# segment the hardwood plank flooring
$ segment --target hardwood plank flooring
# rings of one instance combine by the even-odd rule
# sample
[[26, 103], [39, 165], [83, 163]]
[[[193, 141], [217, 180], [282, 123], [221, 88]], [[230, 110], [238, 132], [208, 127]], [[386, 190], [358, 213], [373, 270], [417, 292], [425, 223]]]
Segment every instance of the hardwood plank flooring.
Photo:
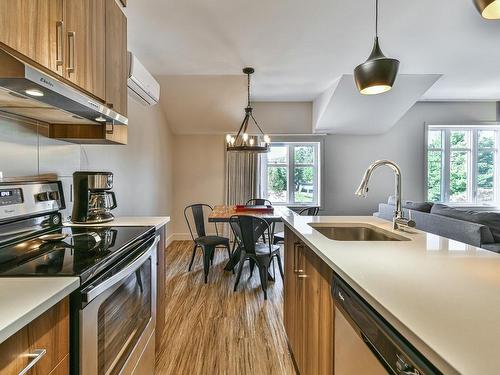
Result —
[[264, 300], [257, 269], [254, 272], [253, 277], [249, 279], [249, 268], [246, 263], [237, 292], [233, 292], [235, 277], [232, 273], [223, 271], [228, 256], [225, 250], [217, 250], [213, 265], [210, 270], [208, 284], [203, 283], [202, 251], [199, 249], [191, 273], [188, 269], [192, 248], [192, 241], [175, 241], [166, 249], [166, 324], [161, 343], [159, 354], [156, 359], [156, 373], [168, 375], [222, 374], [234, 375], [239, 374], [296, 374], [288, 348], [283, 323], [283, 284], [276, 265], [277, 281], [268, 285], [268, 301]]

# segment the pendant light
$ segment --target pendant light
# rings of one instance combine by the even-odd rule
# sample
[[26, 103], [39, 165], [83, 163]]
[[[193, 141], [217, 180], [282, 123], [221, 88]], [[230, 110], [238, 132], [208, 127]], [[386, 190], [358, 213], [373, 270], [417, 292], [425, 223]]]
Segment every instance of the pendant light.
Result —
[[399, 66], [399, 61], [396, 59], [386, 57], [382, 52], [379, 45], [378, 36], [378, 0], [376, 0], [375, 25], [375, 38], [373, 48], [369, 57], [365, 62], [357, 66], [354, 70], [354, 78], [358, 89], [361, 94], [370, 95], [379, 94], [390, 90], [395, 82]]
[[[253, 109], [250, 104], [250, 75], [254, 73], [254, 69], [250, 67], [243, 68], [243, 73], [247, 75], [247, 106], [245, 109], [245, 116], [236, 135], [228, 134], [226, 136], [227, 147], [226, 148], [227, 151], [252, 152], [263, 153], [269, 151], [270, 137], [264, 133], [255, 119], [252, 113]], [[252, 120], [260, 132], [260, 134], [248, 134], [248, 127], [250, 120]]]
[[488, 19], [500, 19], [500, 0], [473, 0], [474, 3], [477, 9], [483, 18]]

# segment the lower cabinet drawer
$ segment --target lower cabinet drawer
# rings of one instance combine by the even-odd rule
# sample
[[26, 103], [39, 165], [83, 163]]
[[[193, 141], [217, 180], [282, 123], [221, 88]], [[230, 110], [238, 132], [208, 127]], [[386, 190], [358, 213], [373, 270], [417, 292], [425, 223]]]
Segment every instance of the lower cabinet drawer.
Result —
[[[31, 375], [66, 374], [69, 372], [64, 370], [65, 366], [64, 361], [66, 357], [68, 362], [67, 369], [69, 364], [69, 303], [68, 298], [67, 297], [24, 327], [4, 342], [0, 344], [0, 374], [5, 375], [17, 375], [28, 367], [32, 367], [25, 373]], [[37, 361], [33, 366], [29, 365]]]

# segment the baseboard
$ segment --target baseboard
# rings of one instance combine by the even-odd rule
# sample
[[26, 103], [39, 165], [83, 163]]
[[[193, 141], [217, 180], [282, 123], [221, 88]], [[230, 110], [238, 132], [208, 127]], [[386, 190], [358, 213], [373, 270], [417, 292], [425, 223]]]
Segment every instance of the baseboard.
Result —
[[190, 234], [188, 233], [175, 233], [170, 237], [172, 237], [172, 241], [179, 241], [192, 240], [192, 238]]
[[167, 237], [165, 247], [168, 247], [174, 240], [174, 236], [176, 235], [172, 234]]

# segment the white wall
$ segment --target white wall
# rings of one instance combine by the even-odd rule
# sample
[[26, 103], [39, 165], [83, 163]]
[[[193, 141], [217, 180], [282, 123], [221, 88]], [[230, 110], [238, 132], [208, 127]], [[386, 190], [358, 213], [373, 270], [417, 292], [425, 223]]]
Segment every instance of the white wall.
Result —
[[382, 135], [367, 136], [330, 135], [325, 137], [324, 180], [325, 197], [324, 208], [324, 213], [334, 215], [359, 215], [372, 214], [377, 208], [378, 203], [387, 199], [388, 195], [394, 193], [394, 179], [389, 169], [383, 168], [374, 172], [370, 185], [369, 193], [367, 198], [358, 198], [353, 194], [360, 182], [364, 172], [370, 163], [378, 159], [389, 159], [395, 161], [402, 168], [403, 199], [424, 200], [424, 123], [458, 124], [469, 122], [494, 121], [496, 117], [495, 103], [440, 103], [420, 102], [410, 109], [404, 117], [388, 132]]
[[71, 211], [70, 190], [73, 172], [77, 170], [107, 170], [114, 173], [114, 190], [117, 196], [118, 207], [114, 212], [118, 215], [172, 215], [173, 189], [172, 181], [173, 159], [172, 135], [160, 106], [145, 107], [129, 99], [129, 121], [128, 146], [110, 145], [91, 145], [82, 146], [38, 136], [36, 126], [30, 126], [18, 121], [13, 121], [0, 117], [0, 169], [5, 177], [26, 176], [47, 173], [54, 173], [63, 181], [68, 208], [63, 214], [69, 215]]
[[128, 144], [123, 146], [91, 145], [81, 146], [81, 170], [108, 170], [114, 172], [114, 189], [118, 202], [117, 215], [144, 216], [160, 216], [171, 215], [173, 207], [173, 137], [160, 106], [147, 107], [139, 104], [129, 98], [129, 121]]
[[[495, 103], [417, 103], [387, 134], [372, 136], [329, 135], [324, 137], [324, 173], [323, 178], [324, 198], [322, 214], [341, 215], [371, 215], [377, 208], [378, 202], [386, 200], [388, 195], [394, 192], [394, 180], [390, 171], [383, 168], [374, 172], [370, 185], [370, 191], [367, 198], [358, 198], [354, 194], [365, 170], [370, 163], [377, 159], [385, 158], [393, 160], [401, 166], [403, 177], [403, 195], [405, 199], [424, 199], [424, 123], [459, 123], [495, 120]], [[212, 205], [222, 203], [224, 198], [224, 167], [223, 136], [208, 136], [174, 135], [175, 162], [174, 171], [174, 194], [175, 200], [173, 233], [187, 233], [181, 210], [187, 205], [196, 202], [204, 202]], [[260, 114], [270, 113], [275, 114], [273, 109], [268, 108]], [[260, 121], [268, 121], [270, 116], [259, 116]], [[309, 118], [308, 112], [303, 112], [303, 118]], [[311, 111], [305, 107], [303, 111]]]

